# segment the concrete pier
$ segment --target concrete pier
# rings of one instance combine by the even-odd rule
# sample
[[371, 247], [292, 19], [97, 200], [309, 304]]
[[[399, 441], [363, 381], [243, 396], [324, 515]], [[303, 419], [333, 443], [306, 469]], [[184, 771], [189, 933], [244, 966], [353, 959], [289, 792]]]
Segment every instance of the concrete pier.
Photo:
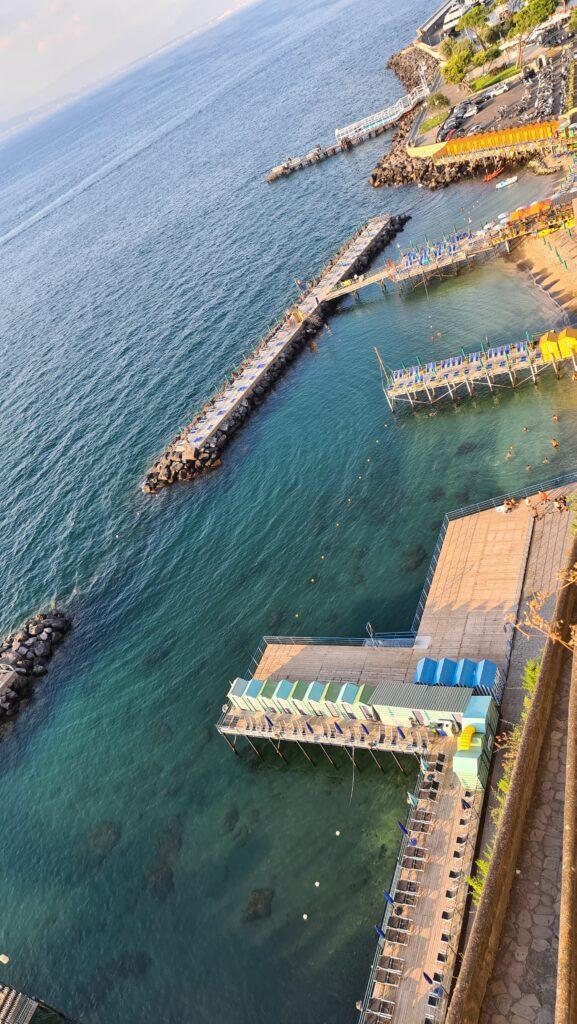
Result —
[[408, 219], [407, 215], [393, 216], [386, 214], [371, 218], [330, 262], [318, 278], [286, 313], [281, 321], [258, 346], [233, 375], [226, 387], [205, 405], [149, 471], [143, 484], [143, 491], [154, 493], [174, 482], [190, 479], [220, 465], [220, 455], [232, 436], [263, 398], [306, 342], [322, 328], [338, 298], [331, 293], [335, 285], [366, 268], [370, 262], [402, 228]]

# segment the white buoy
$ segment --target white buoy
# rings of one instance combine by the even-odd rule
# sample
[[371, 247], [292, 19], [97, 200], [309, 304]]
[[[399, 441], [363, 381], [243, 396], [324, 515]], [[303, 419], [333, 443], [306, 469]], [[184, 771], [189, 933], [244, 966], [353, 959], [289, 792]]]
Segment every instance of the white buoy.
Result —
[[308, 915], [305, 913], [301, 916], [303, 916], [303, 920], [306, 921], [308, 919]]
[[315, 881], [315, 887], [319, 887], [320, 885], [320, 881], [316, 880], [318, 881]]
[[336, 830], [335, 834], [337, 837], [341, 835], [340, 830]]
[[3, 953], [4, 954], [0, 954], [0, 962], [3, 964], [7, 964], [11, 961], [8, 955]]

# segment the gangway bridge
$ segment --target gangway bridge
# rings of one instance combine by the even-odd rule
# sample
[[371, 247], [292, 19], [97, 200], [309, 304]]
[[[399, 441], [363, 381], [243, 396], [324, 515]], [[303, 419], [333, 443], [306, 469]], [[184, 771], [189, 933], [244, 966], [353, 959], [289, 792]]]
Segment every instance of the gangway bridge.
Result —
[[344, 140], [354, 143], [365, 138], [377, 130], [382, 129], [395, 123], [406, 113], [413, 109], [417, 104], [428, 97], [430, 90], [421, 68], [421, 81], [419, 85], [388, 107], [350, 124], [342, 128], [336, 128], [334, 133], [339, 144]]

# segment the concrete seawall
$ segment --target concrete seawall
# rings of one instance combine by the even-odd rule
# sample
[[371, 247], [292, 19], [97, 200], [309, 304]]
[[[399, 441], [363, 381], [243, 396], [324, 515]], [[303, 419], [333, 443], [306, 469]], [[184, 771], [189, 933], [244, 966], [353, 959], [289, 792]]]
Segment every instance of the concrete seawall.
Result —
[[215, 469], [221, 464], [221, 455], [231, 439], [271, 389], [300, 351], [322, 328], [339, 300], [330, 297], [330, 291], [335, 284], [365, 270], [376, 256], [403, 227], [408, 219], [407, 215], [392, 216], [384, 215], [371, 219], [332, 259], [317, 279], [286, 314], [283, 319], [234, 373], [225, 388], [210, 400], [179, 434], [148, 472], [142, 486], [145, 493], [156, 493], [175, 482], [190, 480], [202, 473]]

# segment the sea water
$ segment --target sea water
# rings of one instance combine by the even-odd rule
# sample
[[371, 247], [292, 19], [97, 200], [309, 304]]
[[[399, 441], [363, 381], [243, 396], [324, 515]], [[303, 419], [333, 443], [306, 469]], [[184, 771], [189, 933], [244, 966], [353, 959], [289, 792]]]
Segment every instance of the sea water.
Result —
[[[409, 17], [391, 0], [274, 0], [256, 5], [3, 144], [0, 150], [0, 350], [2, 358], [0, 437], [4, 482], [0, 561], [3, 632], [55, 598], [74, 612], [75, 626], [36, 693], [0, 742], [2, 862], [0, 945], [13, 959], [1, 978], [41, 996], [88, 1024], [227, 1020], [233, 1024], [346, 1024], [363, 992], [399, 841], [416, 766], [404, 777], [386, 756], [383, 774], [362, 754], [355, 774], [342, 751], [335, 771], [317, 752], [314, 768], [293, 748], [286, 767], [269, 748], [261, 764], [246, 745], [237, 759], [214, 730], [231, 678], [244, 673], [262, 634], [354, 636], [409, 628], [444, 511], [572, 468], [577, 451], [571, 383], [544, 377], [538, 389], [510, 390], [417, 415], [390, 415], [381, 390], [375, 346], [389, 367], [436, 358], [554, 326], [563, 320], [559, 307], [502, 261], [404, 296], [367, 289], [359, 302], [348, 299], [231, 445], [217, 474], [151, 498], [138, 491], [146, 467], [296, 294], [295, 276], [306, 280], [363, 221], [380, 211], [410, 212], [414, 218], [383, 256], [456, 227], [481, 225], [507, 207], [547, 193], [552, 182], [526, 175], [504, 196], [477, 180], [435, 194], [413, 188], [374, 191], [366, 179], [387, 142], [382, 138], [271, 186], [263, 175], [284, 157], [330, 141], [334, 127], [390, 103], [403, 89], [385, 66], [388, 56], [409, 42], [432, 5], [418, 0]], [[246, 922], [245, 907], [252, 889], [272, 889], [271, 916]]]

